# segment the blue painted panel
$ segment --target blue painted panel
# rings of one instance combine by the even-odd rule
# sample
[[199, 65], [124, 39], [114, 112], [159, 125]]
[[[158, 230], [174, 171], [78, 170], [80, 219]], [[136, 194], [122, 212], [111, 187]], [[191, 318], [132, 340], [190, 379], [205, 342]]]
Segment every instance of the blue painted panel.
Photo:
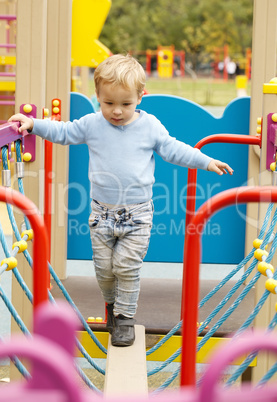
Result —
[[[229, 104], [221, 118], [216, 118], [197, 104], [181, 98], [162, 95], [149, 95], [144, 97], [140, 107], [144, 110], [155, 115], [165, 126], [172, 136], [193, 146], [202, 138], [212, 134], [219, 133], [249, 134], [249, 120], [250, 98], [240, 98], [233, 101]], [[153, 190], [153, 198], [155, 209], [153, 230], [149, 250], [146, 257], [146, 261], [156, 261], [181, 262], [183, 257], [184, 230], [185, 226], [186, 204], [187, 169], [168, 164], [156, 155], [156, 169], [155, 174], [156, 180]], [[229, 208], [216, 214], [207, 224], [203, 238], [202, 261], [206, 263], [238, 263], [244, 256], [245, 223], [234, 206]], [[226, 161], [235, 171], [233, 176], [225, 175], [221, 177], [212, 172], [198, 171], [197, 208], [208, 198], [226, 189], [243, 185], [247, 180], [248, 156], [248, 146], [244, 145], [224, 144], [211, 144], [204, 147], [202, 151], [214, 158]], [[245, 215], [245, 206], [240, 206], [240, 212]]]
[[[249, 120], [250, 98], [238, 98], [229, 104], [221, 118], [216, 118], [200, 106], [190, 101], [178, 97], [163, 95], [148, 95], [143, 98], [140, 108], [156, 116], [165, 126], [171, 135], [193, 146], [202, 138], [212, 134], [219, 133], [249, 134]], [[183, 250], [185, 219], [187, 175], [187, 169], [166, 163], [156, 154], [156, 180], [153, 190], [153, 198], [155, 207], [154, 222], [149, 250], [145, 261], [181, 262], [183, 258]], [[86, 145], [70, 146], [68, 237], [68, 259], [91, 259], [91, 246], [87, 222], [90, 211], [88, 171], [88, 152]], [[215, 215], [207, 225], [203, 239], [203, 250], [202, 261], [208, 263], [237, 263], [243, 258], [244, 252], [245, 223], [241, 215], [245, 214], [245, 206], [240, 206], [238, 212], [235, 207], [231, 207]], [[200, 171], [198, 173], [197, 208], [201, 205], [206, 199], [226, 189], [243, 185], [247, 180], [248, 154], [248, 146], [244, 145], [224, 144], [211, 144], [204, 147], [202, 151], [215, 158], [223, 160], [232, 166], [235, 171], [233, 176], [225, 175], [221, 177], [213, 173]], [[91, 102], [86, 98], [74, 93], [71, 98], [71, 120], [78, 118], [94, 111]]]
[[[90, 186], [88, 176], [88, 164], [89, 158], [87, 145], [69, 145], [69, 178], [68, 201], [68, 224], [67, 259], [91, 259], [92, 255], [90, 238], [89, 234], [88, 219], [91, 210], [90, 201]], [[70, 99], [70, 120], [78, 119], [87, 114], [95, 112], [92, 102], [88, 98], [81, 94], [73, 92]]]

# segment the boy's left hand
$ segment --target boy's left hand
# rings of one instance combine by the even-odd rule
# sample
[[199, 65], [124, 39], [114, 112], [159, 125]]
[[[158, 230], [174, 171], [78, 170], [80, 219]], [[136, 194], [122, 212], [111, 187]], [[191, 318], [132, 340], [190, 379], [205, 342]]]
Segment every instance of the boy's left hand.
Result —
[[217, 173], [219, 175], [230, 173], [228, 174], [232, 175], [233, 173], [233, 169], [226, 163], [222, 162], [218, 160], [212, 160], [209, 164], [207, 170], [210, 171]]

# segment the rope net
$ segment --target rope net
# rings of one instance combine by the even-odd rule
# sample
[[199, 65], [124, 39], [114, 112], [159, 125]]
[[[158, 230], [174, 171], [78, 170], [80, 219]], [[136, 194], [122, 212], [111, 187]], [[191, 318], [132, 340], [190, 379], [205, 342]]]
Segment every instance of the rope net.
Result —
[[[244, 259], [199, 302], [199, 311], [220, 291], [239, 273], [240, 277], [217, 305], [207, 316], [198, 327], [198, 335], [205, 333], [196, 347], [198, 353], [219, 330], [224, 322], [228, 319], [241, 304], [263, 274], [267, 276], [266, 289], [249, 316], [233, 336], [234, 340], [252, 326], [255, 319], [262, 309], [271, 293], [277, 293], [277, 275], [270, 263], [275, 253], [277, 245], [276, 225], [277, 217], [277, 212], [273, 204], [269, 204], [258, 238], [254, 240], [252, 249]], [[32, 266], [32, 259], [27, 249], [27, 242], [32, 240], [32, 231], [28, 220], [24, 215], [25, 230], [20, 235], [11, 206], [7, 203], [7, 211], [16, 241], [13, 246], [13, 250], [9, 251], [3, 229], [0, 222], [0, 241], [6, 258], [1, 262], [0, 275], [4, 275], [6, 271], [11, 270], [15, 279], [21, 287], [29, 302], [32, 303], [32, 294], [17, 268], [17, 254], [22, 253], [31, 268]], [[100, 343], [55, 272], [52, 266], [48, 264], [50, 274], [68, 302], [76, 312], [82, 326], [92, 340], [104, 354], [108, 354], [106, 348]], [[27, 336], [31, 336], [29, 331], [0, 285], [0, 297], [21, 331]], [[242, 375], [255, 358], [256, 354], [252, 353], [239, 365], [226, 382], [226, 386], [232, 386]], [[11, 182], [8, 155], [8, 146], [2, 146], [2, 166], [4, 174], [2, 176], [2, 184], [9, 187]], [[174, 335], [181, 329], [183, 322], [179, 322], [158, 342], [145, 353], [149, 356], [163, 346]], [[180, 356], [182, 348], [178, 348], [166, 361], [157, 364], [155, 368], [148, 369], [148, 377], [158, 373], [165, 369]], [[92, 368], [98, 371], [102, 376], [106, 373], [87, 352], [76, 337], [76, 346]], [[180, 373], [179, 365], [172, 373], [153, 393], [158, 393], [170, 386]], [[76, 369], [82, 379], [88, 387], [97, 392], [101, 392], [90, 380], [80, 367], [76, 365]], [[263, 385], [270, 380], [277, 370], [277, 364], [274, 364], [259, 382]], [[15, 357], [13, 361], [18, 370], [24, 377], [28, 377], [29, 373], [22, 363]], [[16, 162], [22, 165], [21, 143], [18, 139], [15, 143], [16, 157]], [[275, 314], [265, 330], [270, 333], [275, 327], [277, 322], [277, 314]], [[23, 180], [23, 174], [17, 174], [18, 190], [24, 195]], [[52, 293], [48, 290], [50, 303], [55, 303]], [[232, 304], [226, 309], [226, 304], [233, 298]], [[22, 172], [23, 168], [19, 165], [18, 171]], [[244, 284], [251, 277], [248, 284]], [[198, 385], [202, 382], [200, 377]], [[269, 252], [265, 250], [269, 247]]]

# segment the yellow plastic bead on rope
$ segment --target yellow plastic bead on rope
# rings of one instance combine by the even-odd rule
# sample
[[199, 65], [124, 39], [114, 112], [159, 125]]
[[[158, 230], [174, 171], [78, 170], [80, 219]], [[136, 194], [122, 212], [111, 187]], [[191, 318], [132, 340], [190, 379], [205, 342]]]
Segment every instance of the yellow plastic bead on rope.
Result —
[[34, 235], [34, 233], [32, 229], [28, 229], [30, 230], [26, 230], [21, 233], [21, 238], [23, 238], [26, 234], [28, 237], [27, 241], [32, 240]]
[[276, 169], [276, 162], [272, 162], [270, 165], [270, 170], [274, 172]]
[[262, 257], [265, 256], [267, 257], [268, 256], [268, 252], [265, 250], [263, 250], [259, 248], [260, 249], [256, 249], [254, 253], [254, 256], [257, 260], [262, 261]]
[[28, 246], [26, 241], [25, 240], [21, 240], [17, 242], [16, 242], [12, 245], [12, 249], [15, 249], [13, 248], [18, 247], [19, 249], [18, 253], [20, 253], [26, 250]]
[[253, 247], [255, 247], [257, 249], [261, 246], [262, 242], [262, 240], [257, 238], [253, 241]]
[[259, 263], [257, 267], [258, 270], [261, 274], [266, 276], [267, 274], [266, 275], [266, 270], [269, 269], [273, 274], [274, 272], [274, 267], [270, 264], [263, 261], [259, 262]]
[[267, 279], [266, 283], [265, 281], [265, 286], [268, 291], [272, 293], [276, 294], [276, 290], [275, 290], [277, 286], [277, 280], [274, 280], [272, 277], [271, 279]]
[[15, 268], [16, 266], [17, 268], [17, 259], [13, 257], [8, 257], [10, 258], [6, 258], [2, 260], [1, 265], [1, 266], [5, 264], [9, 265], [7, 266], [9, 267], [5, 270], [8, 271]]
[[[253, 247], [257, 249], [260, 247], [263, 242], [263, 240], [261, 239], [256, 238], [253, 242]], [[267, 246], [267, 244], [265, 247], [266, 250]]]

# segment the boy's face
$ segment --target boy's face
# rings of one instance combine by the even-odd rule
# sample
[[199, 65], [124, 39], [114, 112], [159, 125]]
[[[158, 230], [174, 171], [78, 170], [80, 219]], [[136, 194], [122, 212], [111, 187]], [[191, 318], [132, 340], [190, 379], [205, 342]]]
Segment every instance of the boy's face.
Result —
[[142, 95], [139, 97], [135, 89], [131, 90], [119, 85], [117, 86], [107, 83], [100, 85], [97, 95], [97, 99], [100, 104], [101, 108], [104, 118], [112, 124], [116, 126], [126, 125], [129, 124], [136, 119], [138, 115], [135, 111], [136, 107], [141, 101]]

